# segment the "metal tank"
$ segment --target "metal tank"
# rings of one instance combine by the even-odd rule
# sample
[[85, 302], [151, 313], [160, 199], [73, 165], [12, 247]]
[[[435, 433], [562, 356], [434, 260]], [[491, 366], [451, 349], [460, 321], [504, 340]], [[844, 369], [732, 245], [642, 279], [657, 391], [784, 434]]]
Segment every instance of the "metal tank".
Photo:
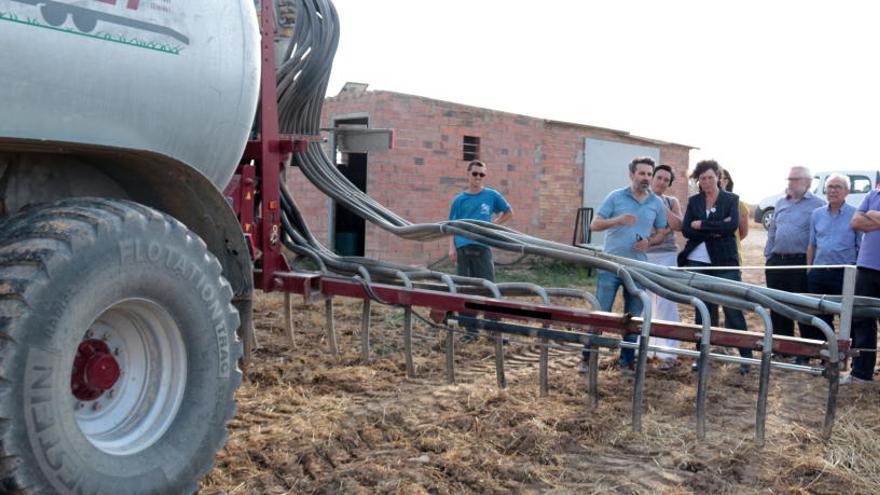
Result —
[[258, 97], [260, 60], [258, 27], [253, 0], [0, 0], [0, 143], [11, 138], [94, 145], [150, 151], [169, 156], [201, 171], [220, 190], [230, 179], [241, 156], [252, 125]]

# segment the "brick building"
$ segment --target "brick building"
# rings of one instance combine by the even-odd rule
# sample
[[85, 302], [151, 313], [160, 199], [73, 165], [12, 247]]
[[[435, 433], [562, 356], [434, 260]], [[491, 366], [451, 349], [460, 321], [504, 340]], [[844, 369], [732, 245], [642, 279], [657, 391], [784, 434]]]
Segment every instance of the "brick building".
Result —
[[[624, 131], [542, 119], [386, 91], [367, 91], [365, 84], [348, 83], [336, 97], [326, 98], [322, 117], [323, 127], [351, 125], [395, 129], [396, 143], [394, 150], [361, 154], [336, 154], [340, 170], [375, 200], [414, 223], [446, 220], [451, 199], [467, 186], [465, 171], [468, 160], [478, 158], [486, 163], [490, 173], [486, 185], [502, 192], [513, 206], [516, 215], [509, 226], [525, 233], [564, 243], [571, 243], [577, 208], [583, 206], [596, 207], [611, 189], [626, 185], [628, 179], [626, 165], [633, 156], [648, 155], [675, 168], [677, 178], [672, 191], [683, 203], [686, 199], [689, 146], [630, 135]], [[424, 243], [402, 240], [339, 209], [295, 169], [287, 176], [290, 189], [317, 238], [345, 254], [360, 254], [384, 260], [426, 265], [446, 255], [448, 240]]]

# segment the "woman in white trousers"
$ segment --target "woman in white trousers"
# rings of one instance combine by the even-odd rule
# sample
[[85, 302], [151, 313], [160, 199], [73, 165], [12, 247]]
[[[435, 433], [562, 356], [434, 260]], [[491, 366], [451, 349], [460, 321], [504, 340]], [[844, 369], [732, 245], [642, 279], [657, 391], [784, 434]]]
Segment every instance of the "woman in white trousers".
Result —
[[[664, 195], [674, 180], [674, 174], [670, 166], [661, 164], [655, 168], [652, 183], [652, 190], [663, 202], [666, 206], [666, 217], [670, 230], [663, 242], [650, 248], [646, 253], [649, 262], [664, 266], [676, 266], [678, 249], [674, 232], [681, 230], [682, 212], [681, 205], [675, 197]], [[679, 316], [677, 304], [652, 293], [652, 318], [662, 320], [679, 322]], [[677, 362], [677, 355], [663, 352], [652, 353], [648, 355], [660, 359], [660, 367], [667, 367], [674, 366]], [[680, 343], [676, 340], [652, 337], [651, 343], [658, 346], [678, 348]]]

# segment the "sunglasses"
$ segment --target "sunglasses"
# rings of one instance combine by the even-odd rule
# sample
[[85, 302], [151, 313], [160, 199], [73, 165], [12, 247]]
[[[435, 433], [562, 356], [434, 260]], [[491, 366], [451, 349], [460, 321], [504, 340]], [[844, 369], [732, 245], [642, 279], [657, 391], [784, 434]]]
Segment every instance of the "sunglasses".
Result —
[[486, 174], [479, 172], [473, 172], [470, 174], [474, 177], [480, 177], [482, 178], [486, 176]]

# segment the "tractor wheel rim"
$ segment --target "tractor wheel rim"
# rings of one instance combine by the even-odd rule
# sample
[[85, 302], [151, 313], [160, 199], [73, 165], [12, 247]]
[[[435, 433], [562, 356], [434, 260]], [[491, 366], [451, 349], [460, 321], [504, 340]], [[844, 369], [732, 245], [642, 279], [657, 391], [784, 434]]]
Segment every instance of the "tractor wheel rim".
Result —
[[83, 341], [103, 341], [119, 369], [118, 379], [93, 400], [81, 400], [71, 393], [77, 425], [88, 441], [98, 449], [111, 455], [128, 455], [142, 451], [155, 443], [171, 426], [182, 402], [186, 380], [187, 360], [185, 347], [179, 327], [169, 313], [157, 303], [144, 299], [126, 299], [115, 304], [102, 312], [83, 337]]

